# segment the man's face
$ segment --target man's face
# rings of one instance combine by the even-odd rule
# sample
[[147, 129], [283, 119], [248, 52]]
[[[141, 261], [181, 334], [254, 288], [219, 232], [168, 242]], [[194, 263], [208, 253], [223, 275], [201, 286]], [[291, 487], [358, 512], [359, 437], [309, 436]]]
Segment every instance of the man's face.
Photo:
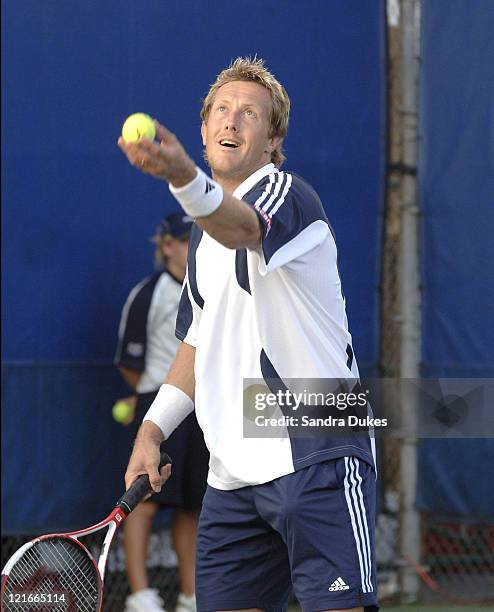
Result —
[[216, 93], [207, 121], [201, 125], [201, 133], [207, 156], [208, 162], [216, 177], [242, 180], [258, 169], [271, 161], [271, 152], [280, 144], [281, 138], [269, 138], [271, 103], [270, 94], [264, 87], [255, 82], [234, 81], [221, 86]]

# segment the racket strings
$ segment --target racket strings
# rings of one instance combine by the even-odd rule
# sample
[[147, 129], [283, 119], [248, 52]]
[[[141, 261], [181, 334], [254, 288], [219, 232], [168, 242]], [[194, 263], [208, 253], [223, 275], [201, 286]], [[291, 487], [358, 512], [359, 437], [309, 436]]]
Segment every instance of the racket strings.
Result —
[[[87, 587], [92, 575], [88, 570], [94, 570], [92, 563], [87, 564], [87, 559], [85, 553], [79, 548], [75, 549], [74, 547], [68, 546], [64, 550], [69, 559], [62, 558], [59, 554], [54, 554], [53, 549], [48, 549], [47, 554], [51, 559], [52, 564], [60, 561], [64, 564], [71, 589], [73, 589], [78, 597], [78, 602], [82, 597], [90, 601], [91, 593]], [[70, 559], [70, 565], [68, 562]], [[60, 541], [65, 542], [65, 540]]]
[[40, 540], [24, 552], [11, 569], [5, 587], [3, 599], [5, 611], [28, 612], [94, 612], [99, 610], [100, 596], [100, 585], [98, 573], [88, 553], [76, 542], [69, 538], [57, 537]]

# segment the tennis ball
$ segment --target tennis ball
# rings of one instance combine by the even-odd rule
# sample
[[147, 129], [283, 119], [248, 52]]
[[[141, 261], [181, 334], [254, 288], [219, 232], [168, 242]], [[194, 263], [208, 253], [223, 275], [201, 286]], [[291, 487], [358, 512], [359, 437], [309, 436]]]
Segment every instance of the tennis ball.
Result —
[[114, 405], [112, 409], [112, 413], [113, 417], [116, 422], [121, 423], [125, 422], [131, 415], [133, 410], [132, 406], [128, 402], [122, 401], [117, 401]]
[[141, 137], [145, 137], [150, 140], [154, 140], [156, 133], [154, 122], [152, 118], [148, 115], [143, 113], [136, 113], [129, 116], [125, 121], [122, 128], [122, 136], [125, 142], [137, 142]]

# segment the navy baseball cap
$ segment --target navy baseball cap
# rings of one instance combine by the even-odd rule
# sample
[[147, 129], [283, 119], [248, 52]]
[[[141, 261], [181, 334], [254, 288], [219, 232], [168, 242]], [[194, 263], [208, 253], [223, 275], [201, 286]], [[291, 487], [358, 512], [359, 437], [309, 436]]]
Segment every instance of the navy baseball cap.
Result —
[[183, 213], [173, 213], [164, 218], [160, 223], [157, 229], [157, 233], [162, 237], [166, 235], [170, 235], [174, 238], [178, 239], [189, 235], [194, 222], [193, 218]]

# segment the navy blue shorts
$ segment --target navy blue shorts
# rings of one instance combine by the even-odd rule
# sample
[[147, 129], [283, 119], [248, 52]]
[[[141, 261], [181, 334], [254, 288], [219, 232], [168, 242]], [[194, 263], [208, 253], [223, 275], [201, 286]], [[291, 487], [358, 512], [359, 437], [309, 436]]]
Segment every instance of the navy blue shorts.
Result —
[[313, 465], [265, 484], [228, 491], [217, 490], [208, 485], [200, 517], [197, 544], [196, 591], [198, 612], [258, 608], [266, 612], [285, 612], [292, 587], [304, 612], [350, 608], [363, 606], [366, 612], [377, 612], [377, 605], [374, 540], [376, 479], [373, 467], [354, 457], [346, 457]]

